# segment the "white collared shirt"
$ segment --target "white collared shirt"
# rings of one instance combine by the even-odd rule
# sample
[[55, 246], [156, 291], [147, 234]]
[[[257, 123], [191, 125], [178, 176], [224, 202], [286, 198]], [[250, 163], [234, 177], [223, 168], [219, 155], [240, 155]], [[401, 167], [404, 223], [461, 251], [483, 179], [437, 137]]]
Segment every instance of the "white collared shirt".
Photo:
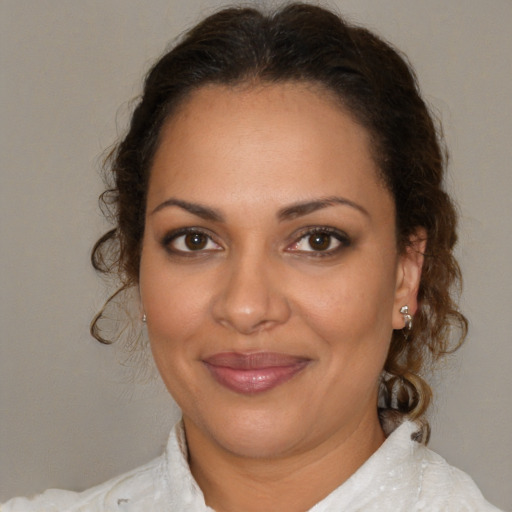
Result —
[[[500, 512], [485, 500], [473, 481], [463, 472], [451, 466], [442, 457], [410, 438], [418, 428], [414, 423], [406, 421], [395, 430], [375, 453], [345, 482], [313, 507], [309, 512], [354, 512], [358, 511], [399, 512]], [[204, 512], [214, 512], [205, 503], [203, 494], [190, 472], [187, 460], [187, 447], [181, 421], [172, 429], [165, 453], [147, 464], [81, 493], [51, 489], [32, 499], [14, 498], [0, 507], [0, 512]]]

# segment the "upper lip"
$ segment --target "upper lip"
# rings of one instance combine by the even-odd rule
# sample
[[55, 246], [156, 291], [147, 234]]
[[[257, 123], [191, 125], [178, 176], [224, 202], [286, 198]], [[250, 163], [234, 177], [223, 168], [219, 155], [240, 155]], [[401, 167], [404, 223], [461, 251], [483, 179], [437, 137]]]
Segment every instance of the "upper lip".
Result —
[[309, 362], [309, 358], [286, 354], [270, 352], [240, 353], [234, 352], [223, 352], [212, 355], [202, 360], [206, 363], [214, 366], [245, 370], [250, 370], [266, 368], [294, 366], [298, 364]]

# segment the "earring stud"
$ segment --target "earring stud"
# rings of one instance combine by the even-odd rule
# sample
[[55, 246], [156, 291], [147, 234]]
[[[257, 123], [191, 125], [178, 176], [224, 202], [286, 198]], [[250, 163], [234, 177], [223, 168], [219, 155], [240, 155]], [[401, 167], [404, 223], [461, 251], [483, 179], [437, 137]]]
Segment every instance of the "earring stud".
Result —
[[404, 328], [409, 331], [412, 329], [413, 321], [412, 317], [409, 313], [409, 309], [407, 305], [405, 305], [400, 308], [400, 312], [403, 316], [404, 320]]
[[142, 322], [145, 323], [146, 323], [147, 319], [147, 317], [146, 313], [143, 313], [142, 318]]

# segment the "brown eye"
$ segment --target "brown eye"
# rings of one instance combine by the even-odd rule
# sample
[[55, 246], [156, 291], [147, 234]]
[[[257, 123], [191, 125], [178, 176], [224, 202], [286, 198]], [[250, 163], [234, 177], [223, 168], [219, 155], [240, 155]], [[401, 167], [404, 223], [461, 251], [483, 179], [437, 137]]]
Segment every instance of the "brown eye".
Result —
[[202, 233], [197, 232], [193, 233], [190, 233], [184, 236], [184, 242], [187, 248], [192, 251], [200, 250], [205, 248], [208, 242], [208, 237]]
[[347, 234], [342, 231], [328, 227], [316, 227], [309, 229], [300, 236], [294, 243], [287, 247], [287, 251], [295, 253], [299, 253], [308, 254], [312, 256], [330, 256], [342, 251], [345, 248], [351, 245], [351, 241]]
[[315, 251], [324, 251], [330, 248], [331, 243], [333, 236], [327, 233], [315, 233], [310, 235], [308, 239], [309, 246]]
[[165, 236], [162, 242], [164, 248], [171, 253], [184, 255], [187, 253], [199, 253], [201, 254], [214, 252], [223, 250], [221, 246], [216, 243], [210, 235], [194, 228], [185, 228], [173, 232]]

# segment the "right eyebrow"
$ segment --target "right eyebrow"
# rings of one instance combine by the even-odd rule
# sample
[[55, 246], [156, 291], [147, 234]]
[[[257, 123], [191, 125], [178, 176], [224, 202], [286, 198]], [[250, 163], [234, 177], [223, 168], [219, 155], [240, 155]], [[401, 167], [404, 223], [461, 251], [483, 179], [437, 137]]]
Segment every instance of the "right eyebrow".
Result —
[[278, 216], [280, 221], [288, 220], [307, 215], [321, 209], [339, 204], [339, 205], [348, 206], [359, 211], [368, 217], [370, 216], [367, 210], [360, 205], [346, 198], [335, 196], [328, 196], [330, 197], [320, 198], [315, 200], [299, 203], [286, 207], [279, 211]]
[[176, 206], [205, 220], [220, 222], [224, 222], [224, 217], [219, 211], [212, 208], [194, 203], [173, 198], [169, 198], [160, 204], [150, 212], [150, 216], [168, 207]]

